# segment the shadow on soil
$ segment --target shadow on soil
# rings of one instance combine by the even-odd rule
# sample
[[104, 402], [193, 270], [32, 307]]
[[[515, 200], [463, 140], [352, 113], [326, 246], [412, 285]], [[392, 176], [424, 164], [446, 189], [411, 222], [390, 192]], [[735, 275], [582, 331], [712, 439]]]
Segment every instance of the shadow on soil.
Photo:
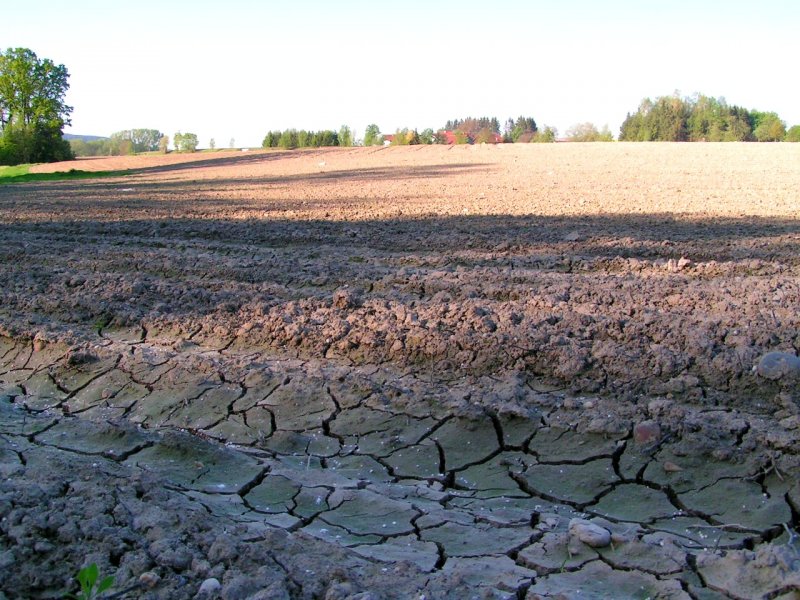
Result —
[[[525, 253], [576, 256], [638, 257], [647, 259], [688, 257], [694, 260], [734, 260], [757, 259], [790, 262], [800, 261], [800, 219], [749, 217], [696, 217], [664, 213], [573, 216], [509, 215], [436, 215], [440, 200], [409, 190], [407, 202], [417, 211], [429, 209], [423, 216], [404, 217], [397, 206], [398, 217], [367, 220], [336, 221], [337, 210], [346, 205], [348, 214], [357, 213], [357, 208], [393, 210], [393, 199], [366, 195], [332, 200], [296, 198], [269, 200], [247, 197], [229, 198], [231, 188], [286, 187], [304, 183], [441, 180], [443, 186], [457, 185], [459, 175], [468, 172], [493, 173], [493, 164], [440, 164], [423, 166], [334, 170], [284, 176], [138, 182], [133, 176], [117, 181], [69, 181], [0, 186], [0, 238], [18, 233], [65, 234], [79, 236], [158, 238], [161, 243], [184, 239], [277, 246], [350, 246], [380, 251], [448, 255], [480, 250], [520, 255]], [[299, 155], [293, 152], [246, 154], [144, 169], [134, 173], [189, 170], [210, 166], [242, 166]], [[330, 218], [287, 219], [285, 213], [291, 211], [311, 216], [330, 211]], [[303, 153], [312, 162], [326, 155], [325, 149]]]
[[[401, 218], [359, 221], [299, 220], [263, 217], [221, 219], [191, 218], [162, 218], [106, 221], [82, 219], [68, 208], [61, 219], [44, 222], [22, 223], [5, 222], [0, 239], [19, 233], [74, 235], [76, 243], [85, 243], [84, 237], [139, 238], [134, 243], [147, 243], [145, 237], [162, 243], [186, 241], [228, 244], [253, 244], [270, 247], [291, 246], [344, 246], [386, 252], [451, 255], [476, 252], [515, 255], [530, 253], [570, 257], [593, 256], [652, 259], [688, 257], [695, 261], [722, 261], [755, 259], [796, 263], [800, 258], [800, 220], [770, 218], [680, 219], [670, 214], [564, 217], [538, 216], [478, 216]], [[111, 202], [102, 204], [103, 211], [122, 215], [127, 209], [146, 210], [148, 202], [131, 199], [129, 203]], [[270, 203], [270, 210], [280, 211], [309, 209], [314, 203], [298, 200]], [[190, 202], [196, 215], [201, 207], [212, 209], [219, 206], [219, 201], [195, 200]], [[178, 201], [172, 207], [177, 213], [182, 210]], [[265, 207], [258, 207], [257, 212], [263, 216]], [[238, 209], [247, 213], [246, 203]]]
[[[80, 198], [83, 207], [91, 207], [97, 196], [105, 197], [128, 190], [138, 193], [189, 193], [193, 192], [216, 193], [230, 192], [232, 187], [251, 187], [268, 186], [279, 188], [294, 184], [331, 182], [336, 183], [426, 179], [441, 179], [471, 172], [491, 172], [491, 164], [448, 164], [403, 168], [374, 168], [339, 170], [325, 170], [319, 166], [320, 172], [271, 177], [250, 176], [238, 178], [162, 181], [153, 183], [137, 181], [133, 176], [161, 171], [186, 170], [182, 168], [169, 169], [169, 166], [136, 170], [120, 174], [124, 180], [111, 182], [101, 179], [109, 175], [98, 175], [95, 181], [87, 179], [78, 183], [60, 180], [57, 184], [49, 183], [36, 184], [31, 182], [22, 186], [11, 183], [5, 185], [17, 193], [35, 190], [38, 194], [57, 193], [62, 199]], [[222, 158], [207, 166], [223, 166]], [[108, 206], [105, 199], [102, 206]], [[210, 161], [199, 161], [206, 164]], [[191, 203], [197, 202], [192, 198]]]

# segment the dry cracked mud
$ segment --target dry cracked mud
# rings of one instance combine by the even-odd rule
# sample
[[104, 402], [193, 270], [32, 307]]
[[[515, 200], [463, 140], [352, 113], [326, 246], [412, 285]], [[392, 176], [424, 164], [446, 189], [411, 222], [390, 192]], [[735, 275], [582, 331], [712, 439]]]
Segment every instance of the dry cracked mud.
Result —
[[247, 153], [146, 165], [124, 178], [0, 185], [0, 538], [0, 598], [62, 597], [79, 567], [92, 561], [115, 578], [113, 597], [202, 598], [788, 598], [800, 595], [800, 500], [798, 442], [800, 435], [800, 209], [800, 149], [790, 145], [573, 144], [544, 147], [434, 147]]

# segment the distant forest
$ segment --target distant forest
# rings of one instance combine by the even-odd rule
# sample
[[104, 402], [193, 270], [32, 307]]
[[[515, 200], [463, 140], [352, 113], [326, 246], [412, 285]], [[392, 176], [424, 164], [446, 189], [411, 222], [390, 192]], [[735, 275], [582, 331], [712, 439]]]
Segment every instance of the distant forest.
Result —
[[635, 113], [629, 113], [621, 127], [619, 141], [700, 141], [717, 142], [740, 141], [775, 142], [781, 141], [800, 142], [800, 126], [796, 125], [787, 130], [786, 125], [776, 113], [750, 110], [734, 105], [728, 105], [724, 98], [717, 99], [701, 95], [683, 98], [677, 95], [660, 97], [653, 101], [648, 98], [644, 99]]

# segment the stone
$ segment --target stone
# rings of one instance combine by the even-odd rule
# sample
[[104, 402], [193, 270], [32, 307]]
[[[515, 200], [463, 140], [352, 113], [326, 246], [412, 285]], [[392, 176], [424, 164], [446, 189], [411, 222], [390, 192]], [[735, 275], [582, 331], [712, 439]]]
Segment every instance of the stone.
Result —
[[775, 381], [786, 378], [796, 378], [800, 377], [800, 357], [787, 352], [769, 352], [761, 357], [756, 366], [756, 371], [759, 376], [767, 379]]
[[647, 420], [636, 424], [634, 428], [634, 441], [638, 444], [648, 444], [657, 441], [661, 435], [661, 429], [658, 423], [651, 420]]
[[151, 571], [148, 571], [141, 574], [138, 579], [140, 584], [146, 588], [153, 588], [159, 583], [160, 579], [159, 575]]
[[606, 529], [587, 520], [574, 518], [569, 521], [569, 534], [571, 538], [576, 538], [581, 542], [593, 548], [603, 548], [611, 544], [611, 532]]
[[203, 594], [210, 595], [214, 594], [220, 590], [222, 586], [219, 580], [215, 578], [209, 578], [204, 580], [200, 586], [197, 594]]

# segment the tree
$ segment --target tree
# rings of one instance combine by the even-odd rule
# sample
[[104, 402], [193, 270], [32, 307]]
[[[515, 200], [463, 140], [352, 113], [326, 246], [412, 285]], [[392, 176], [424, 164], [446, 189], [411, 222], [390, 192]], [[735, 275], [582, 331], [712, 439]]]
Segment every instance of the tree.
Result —
[[133, 154], [143, 152], [153, 152], [159, 150], [159, 141], [163, 135], [161, 132], [155, 129], [130, 129], [117, 132], [111, 135], [110, 142], [111, 155], [118, 155]]
[[468, 117], [467, 118], [450, 120], [446, 123], [444, 129], [450, 131], [459, 130], [465, 133], [471, 139], [475, 137], [482, 129], [487, 129], [493, 133], [500, 133], [500, 123], [496, 117], [482, 117], [478, 118]]
[[785, 138], [786, 130], [785, 123], [782, 122], [776, 113], [772, 112], [768, 113], [756, 113], [755, 117], [756, 121], [755, 125], [753, 129], [753, 134], [758, 142], [772, 142], [781, 141]]
[[471, 140], [469, 134], [463, 130], [459, 129], [454, 132], [454, 140], [456, 144], [462, 145], [471, 143]]
[[195, 152], [198, 145], [198, 139], [196, 134], [192, 133], [187, 133], [183, 134], [178, 131], [173, 138], [175, 147], [177, 152], [186, 152], [191, 153]]
[[165, 135], [161, 135], [163, 136], [159, 139], [159, 150], [162, 154], [166, 154], [168, 152], [169, 138], [169, 137]]
[[344, 147], [350, 147], [354, 145], [354, 135], [350, 128], [346, 125], [342, 125], [339, 131], [338, 136], [338, 145]]
[[557, 128], [545, 125], [541, 130], [537, 131], [535, 135], [531, 138], [530, 143], [555, 143], [557, 136]]
[[280, 139], [281, 135], [281, 131], [269, 131], [266, 135], [262, 143], [262, 148], [273, 148], [278, 147], [278, 143]]
[[283, 132], [280, 137], [278, 142], [278, 146], [284, 149], [292, 149], [297, 148], [298, 144], [298, 133], [295, 129], [291, 129]]
[[494, 139], [494, 133], [487, 127], [485, 127], [476, 132], [474, 139], [474, 143], [479, 144], [492, 143]]
[[339, 146], [338, 134], [334, 131], [330, 130], [323, 130], [316, 133], [313, 145], [315, 147], [324, 147]]
[[156, 129], [132, 129], [130, 132], [130, 139], [133, 144], [134, 152], [150, 152], [157, 151], [159, 141], [163, 134]]
[[62, 65], [55, 65], [51, 59], [39, 59], [33, 51], [25, 48], [8, 49], [4, 54], [0, 54], [0, 161], [10, 164], [37, 162], [49, 162], [73, 158], [70, 144], [63, 139], [63, 128], [70, 123], [69, 116], [73, 109], [66, 105], [64, 99], [69, 86], [67, 69]]
[[800, 142], [800, 125], [795, 125], [788, 129], [784, 138], [784, 141], [789, 142]]
[[209, 143], [209, 147], [211, 150], [215, 150], [216, 146], [215, 139], [213, 138], [211, 138]]
[[579, 142], [598, 142], [613, 141], [613, 135], [606, 125], [600, 132], [593, 123], [589, 122], [574, 125], [567, 130], [566, 137], [572, 141]]
[[506, 123], [507, 137], [509, 137], [512, 142], [529, 142], [537, 131], [537, 126], [535, 120], [531, 117], [519, 116], [516, 121], [509, 119]]
[[383, 137], [378, 126], [375, 124], [371, 124], [366, 127], [364, 138], [364, 146], [370, 146], [381, 145], [383, 142]]
[[421, 143], [419, 133], [415, 130], [410, 130], [407, 128], [397, 129], [393, 137], [392, 145], [418, 145]]
[[420, 144], [430, 145], [434, 143], [435, 139], [435, 134], [431, 128], [425, 128], [419, 135]]

